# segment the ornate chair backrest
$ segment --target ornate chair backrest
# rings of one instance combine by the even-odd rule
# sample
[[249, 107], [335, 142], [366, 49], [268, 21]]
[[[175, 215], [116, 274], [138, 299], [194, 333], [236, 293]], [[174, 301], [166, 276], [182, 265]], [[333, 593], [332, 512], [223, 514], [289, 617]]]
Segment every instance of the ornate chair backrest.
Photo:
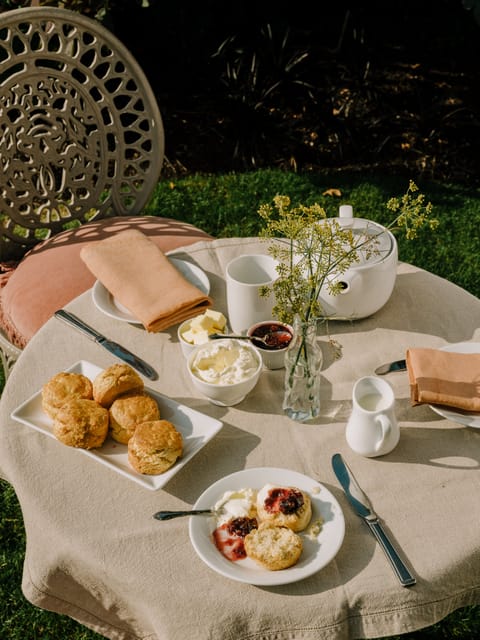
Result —
[[104, 217], [139, 214], [148, 201], [159, 178], [164, 152], [164, 132], [161, 117], [154, 94], [141, 68], [125, 46], [101, 24], [76, 12], [60, 8], [32, 7], [13, 10], [0, 14], [0, 262], [18, 260], [35, 244], [67, 228]]

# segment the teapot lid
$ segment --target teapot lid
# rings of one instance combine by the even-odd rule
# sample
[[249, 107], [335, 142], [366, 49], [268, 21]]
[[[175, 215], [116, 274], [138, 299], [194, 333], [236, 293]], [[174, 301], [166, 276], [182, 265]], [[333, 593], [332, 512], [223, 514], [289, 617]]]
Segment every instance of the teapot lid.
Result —
[[358, 250], [358, 258], [357, 267], [366, 264], [370, 265], [384, 260], [393, 250], [396, 242], [394, 237], [389, 230], [380, 224], [370, 220], [361, 218], [357, 218], [353, 216], [353, 207], [350, 205], [341, 205], [339, 208], [339, 216], [337, 220], [342, 228], [346, 228], [351, 229], [354, 235], [359, 238], [363, 235], [367, 238], [369, 237], [374, 238], [374, 244], [369, 243], [369, 246]]

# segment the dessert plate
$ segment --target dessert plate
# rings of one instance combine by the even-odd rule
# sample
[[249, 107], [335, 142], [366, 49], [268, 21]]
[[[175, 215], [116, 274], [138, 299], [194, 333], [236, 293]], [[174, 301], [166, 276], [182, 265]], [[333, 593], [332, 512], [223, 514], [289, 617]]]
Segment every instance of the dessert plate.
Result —
[[[480, 414], [438, 405], [429, 405], [434, 412], [451, 421], [471, 427], [480, 428]], [[472, 342], [462, 342], [441, 347], [440, 350], [451, 352], [476, 354], [480, 353], [480, 343]]]
[[[134, 324], [143, 324], [107, 290], [101, 282], [97, 280], [93, 286], [92, 291], [93, 302], [98, 309], [107, 315], [117, 320], [128, 322]], [[169, 257], [169, 260], [187, 280], [196, 286], [205, 294], [208, 295], [210, 288], [210, 282], [205, 272], [196, 265], [181, 259]]]
[[[183, 436], [184, 449], [183, 456], [168, 470], [164, 474], [148, 476], [138, 473], [129, 465], [126, 445], [120, 444], [108, 436], [104, 444], [99, 449], [87, 450], [68, 447], [59, 442], [59, 445], [71, 450], [72, 455], [86, 455], [116, 472], [150, 490], [157, 490], [161, 488], [179, 471], [190, 461], [193, 457], [222, 428], [222, 422], [219, 421], [181, 404], [153, 390], [146, 387], [145, 391], [155, 399], [159, 405], [161, 417], [173, 423]], [[52, 421], [42, 409], [41, 391], [39, 391], [10, 414], [12, 418], [46, 435], [56, 439], [52, 429]], [[92, 380], [103, 370], [99, 367], [86, 361], [79, 361], [69, 368], [66, 372], [81, 373]]]
[[216, 521], [214, 517], [199, 518], [191, 517], [189, 521], [189, 531], [192, 544], [199, 557], [212, 569], [220, 574], [233, 580], [254, 585], [270, 586], [287, 584], [301, 580], [317, 572], [327, 565], [336, 555], [342, 544], [345, 532], [345, 522], [341, 507], [330, 491], [318, 482], [300, 473], [285, 469], [263, 467], [248, 469], [228, 475], [213, 484], [203, 492], [193, 507], [195, 509], [211, 508], [222, 496], [226, 491], [248, 488], [260, 489], [268, 483], [280, 486], [293, 486], [309, 493], [312, 504], [312, 523], [320, 517], [324, 520], [320, 532], [317, 536], [308, 536], [308, 528], [301, 533], [303, 548], [302, 554], [297, 564], [287, 569], [276, 571], [265, 570], [252, 559], [247, 558], [233, 562], [225, 558], [215, 546], [212, 536], [216, 526]]

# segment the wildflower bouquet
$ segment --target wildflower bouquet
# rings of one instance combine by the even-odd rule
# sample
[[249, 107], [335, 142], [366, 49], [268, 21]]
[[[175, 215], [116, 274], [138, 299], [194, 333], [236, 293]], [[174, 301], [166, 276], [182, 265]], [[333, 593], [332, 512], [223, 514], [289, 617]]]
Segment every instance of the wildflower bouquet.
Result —
[[403, 231], [407, 239], [414, 239], [421, 228], [427, 226], [432, 230], [437, 227], [438, 221], [431, 217], [432, 206], [419, 191], [414, 182], [410, 181], [407, 191], [401, 198], [390, 198], [385, 207], [395, 215], [392, 221], [384, 228], [373, 225], [360, 234], [354, 233], [351, 227], [342, 224], [338, 218], [328, 218], [325, 210], [318, 204], [292, 206], [289, 196], [279, 195], [273, 199], [273, 204], [262, 204], [258, 211], [265, 224], [261, 235], [270, 240], [269, 252], [277, 261], [278, 278], [273, 284], [262, 288], [261, 294], [267, 296], [273, 290], [275, 303], [272, 314], [280, 320], [294, 325], [295, 337], [286, 356], [284, 410], [293, 419], [304, 421], [318, 415], [320, 411], [319, 373], [321, 366], [321, 354], [314, 338], [318, 321], [328, 319], [323, 310], [320, 296], [322, 289], [335, 297], [343, 290], [341, 276], [361, 259], [367, 261], [379, 253], [380, 236], [387, 231]]

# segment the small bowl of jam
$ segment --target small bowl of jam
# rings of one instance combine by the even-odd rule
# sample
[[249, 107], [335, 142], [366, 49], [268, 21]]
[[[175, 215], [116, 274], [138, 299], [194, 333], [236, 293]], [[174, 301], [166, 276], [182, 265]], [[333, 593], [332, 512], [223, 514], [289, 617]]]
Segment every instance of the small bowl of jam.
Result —
[[264, 366], [269, 369], [278, 369], [284, 367], [284, 359], [285, 353], [293, 337], [293, 329], [290, 325], [274, 320], [269, 320], [255, 323], [248, 330], [246, 334], [252, 338], [251, 341], [261, 354]]

